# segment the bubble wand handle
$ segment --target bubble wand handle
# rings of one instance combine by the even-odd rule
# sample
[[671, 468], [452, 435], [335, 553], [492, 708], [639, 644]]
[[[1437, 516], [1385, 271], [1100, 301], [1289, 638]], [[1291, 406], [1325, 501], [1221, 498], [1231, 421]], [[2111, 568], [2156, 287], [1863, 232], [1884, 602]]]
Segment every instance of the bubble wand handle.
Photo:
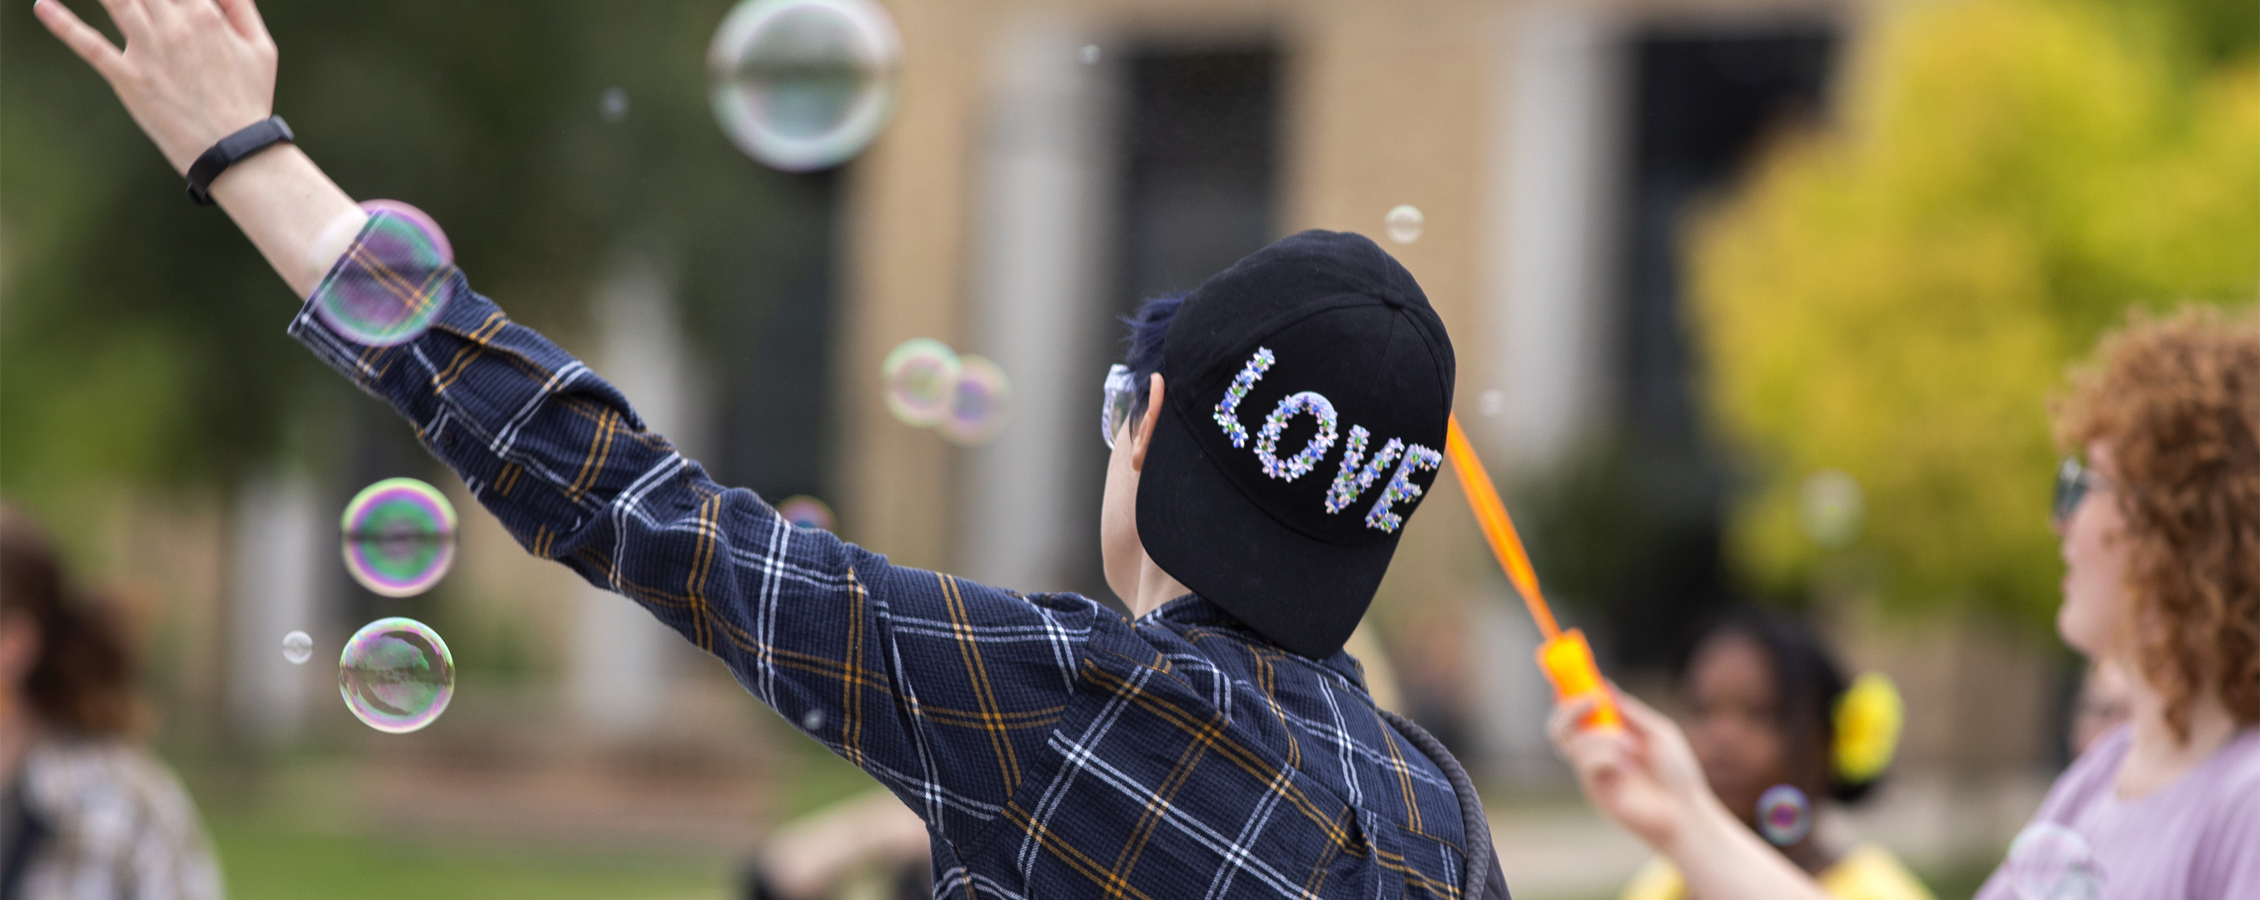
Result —
[[1582, 728], [1621, 728], [1621, 720], [1601, 678], [1587, 639], [1578, 628], [1562, 632], [1540, 591], [1535, 572], [1494, 485], [1454, 414], [1448, 421], [1446, 454], [1489, 546], [1526, 605], [1544, 639], [1536, 654], [1538, 663], [1553, 685], [1558, 703], [1590, 694], [1597, 699], [1597, 707], [1580, 722]]

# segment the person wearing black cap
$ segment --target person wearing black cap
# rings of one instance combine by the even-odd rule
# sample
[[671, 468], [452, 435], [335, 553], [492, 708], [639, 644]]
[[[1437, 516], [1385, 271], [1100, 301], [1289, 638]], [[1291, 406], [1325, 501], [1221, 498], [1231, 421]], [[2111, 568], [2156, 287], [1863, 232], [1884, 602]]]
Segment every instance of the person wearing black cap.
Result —
[[[926, 822], [938, 897], [1505, 897], [1487, 826], [1464, 771], [1418, 726], [1375, 707], [1344, 644], [1369, 604], [1411, 516], [1437, 477], [1455, 377], [1451, 342], [1413, 277], [1370, 240], [1353, 234], [1304, 231], [1251, 255], [1173, 304], [1150, 305], [1134, 332], [1129, 363], [1105, 379], [1110, 462], [1100, 525], [1110, 583], [1139, 616], [1130, 620], [1080, 595], [1015, 593], [902, 566], [824, 532], [794, 527], [749, 490], [723, 488], [644, 425], [618, 391], [544, 337], [510, 320], [393, 212], [360, 213], [271, 116], [276, 51], [250, 0], [107, 0], [128, 46], [121, 51], [53, 0], [39, 0], [40, 19], [100, 72], [173, 165], [239, 224], [307, 303], [288, 330], [318, 356], [411, 421], [419, 437], [526, 548], [628, 597], [729, 666], [749, 691], [823, 745], [872, 774]], [[439, 310], [429, 330], [393, 346], [359, 344], [317, 313], [324, 289], [339, 284], [384, 288], [404, 308]], [[341, 255], [317, 251], [339, 220], [360, 229]]]

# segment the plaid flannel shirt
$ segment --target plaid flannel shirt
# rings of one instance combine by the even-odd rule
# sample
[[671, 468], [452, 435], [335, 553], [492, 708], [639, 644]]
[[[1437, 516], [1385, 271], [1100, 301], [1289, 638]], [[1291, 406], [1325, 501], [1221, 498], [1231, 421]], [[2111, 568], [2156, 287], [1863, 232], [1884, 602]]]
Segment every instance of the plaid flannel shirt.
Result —
[[409, 255], [358, 239], [324, 283], [389, 284], [445, 304], [435, 326], [412, 342], [392, 347], [359, 346], [329, 328], [308, 303], [289, 331], [330, 365], [407, 417], [421, 439], [526, 548], [629, 598], [728, 666], [748, 690], [798, 728], [884, 784], [929, 825], [937, 897], [1459, 897], [1465, 862], [1461, 808], [1440, 768], [1379, 717], [1351, 655], [1314, 660], [1281, 649], [1198, 596], [1184, 596], [1133, 622], [1077, 594], [1020, 594], [904, 566], [822, 531], [793, 527], [751, 491], [723, 487], [644, 425], [622, 395], [583, 364], [476, 293], [453, 267], [415, 272]]

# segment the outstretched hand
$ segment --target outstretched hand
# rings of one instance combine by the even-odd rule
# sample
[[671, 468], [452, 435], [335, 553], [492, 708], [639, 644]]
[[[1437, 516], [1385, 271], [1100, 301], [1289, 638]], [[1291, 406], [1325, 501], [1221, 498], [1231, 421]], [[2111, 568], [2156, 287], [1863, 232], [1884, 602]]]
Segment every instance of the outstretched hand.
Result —
[[1555, 747], [1571, 765], [1586, 796], [1604, 814], [1658, 849], [1670, 848], [1688, 822], [1707, 804], [1716, 805], [1698, 761], [1683, 733], [1669, 719], [1637, 699], [1616, 691], [1610, 687], [1625, 723], [1622, 729], [1579, 729], [1578, 724], [1595, 706], [1594, 697], [1580, 697], [1559, 705], [1549, 719], [1548, 734]]
[[177, 172], [184, 174], [197, 157], [222, 138], [271, 115], [278, 52], [251, 0], [102, 0], [102, 4], [126, 41], [122, 50], [56, 0], [37, 0], [34, 11], [43, 24], [108, 81], [130, 114]]

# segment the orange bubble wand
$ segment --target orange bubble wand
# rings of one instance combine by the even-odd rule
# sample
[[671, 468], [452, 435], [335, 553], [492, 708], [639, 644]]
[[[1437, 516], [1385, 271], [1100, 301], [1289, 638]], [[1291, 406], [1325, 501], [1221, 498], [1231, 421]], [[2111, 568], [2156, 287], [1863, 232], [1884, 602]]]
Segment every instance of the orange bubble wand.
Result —
[[1449, 418], [1446, 453], [1490, 548], [1524, 602], [1544, 639], [1535, 656], [1554, 688], [1558, 703], [1590, 695], [1596, 699], [1596, 707], [1580, 721], [1581, 728], [1621, 728], [1621, 719], [1599, 672], [1588, 642], [1580, 629], [1561, 630], [1541, 593], [1533, 567], [1492, 482], [1454, 414]]

